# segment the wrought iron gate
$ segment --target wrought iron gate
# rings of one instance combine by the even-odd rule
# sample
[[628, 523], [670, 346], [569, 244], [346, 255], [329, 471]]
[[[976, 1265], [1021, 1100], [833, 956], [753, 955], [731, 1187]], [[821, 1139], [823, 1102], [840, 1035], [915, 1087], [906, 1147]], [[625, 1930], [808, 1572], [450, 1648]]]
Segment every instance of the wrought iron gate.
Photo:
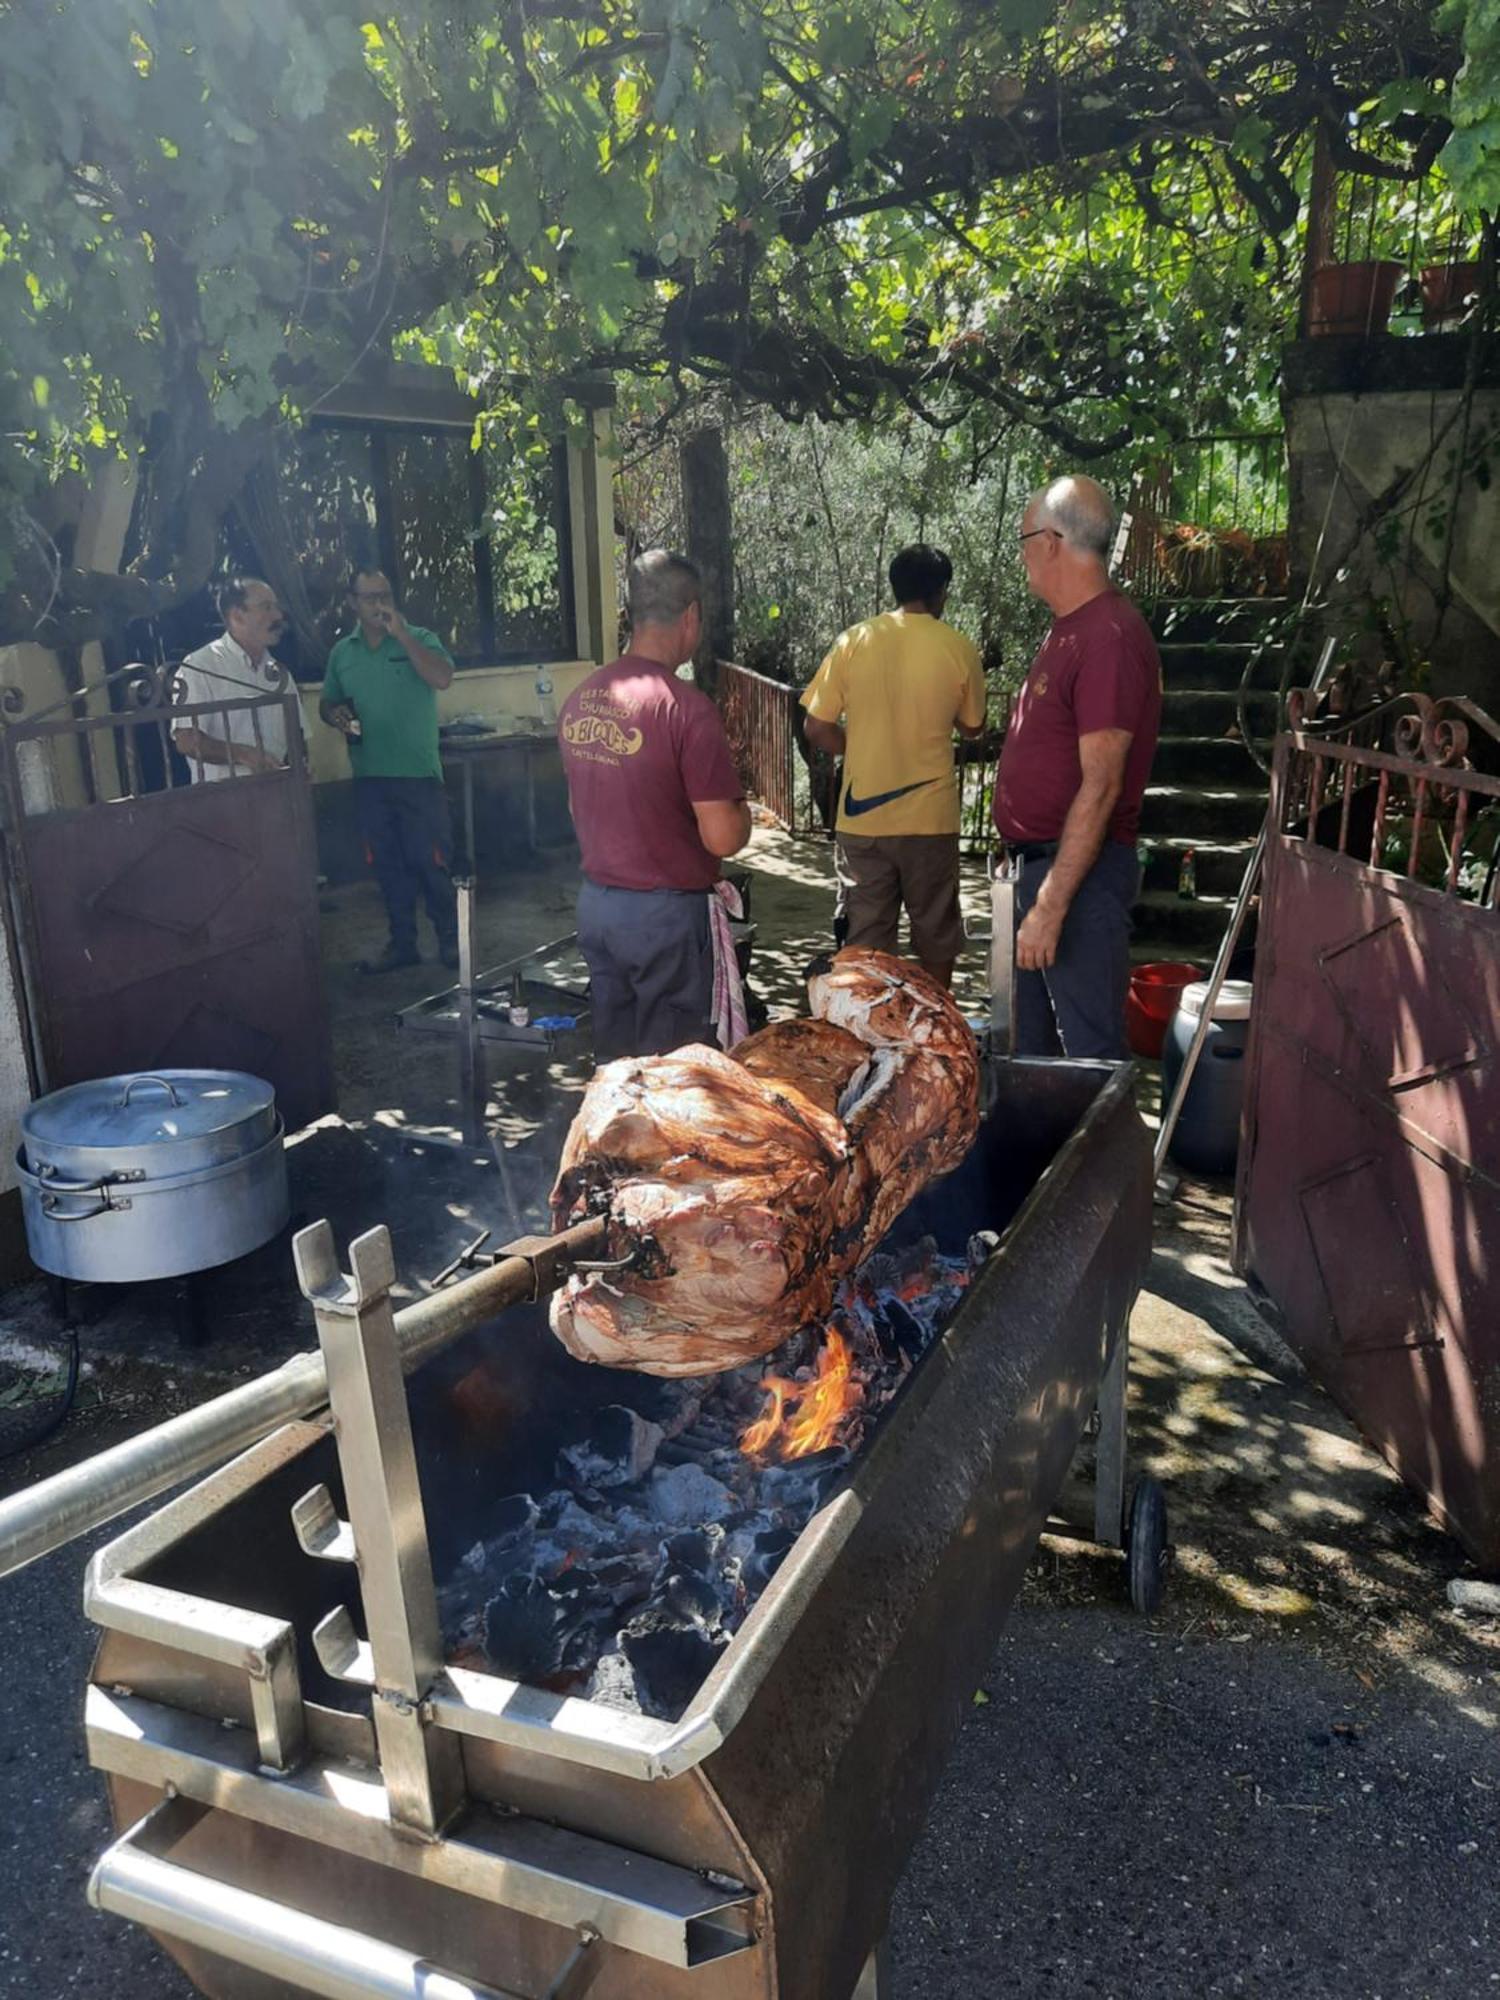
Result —
[[1470, 743], [1500, 764], [1500, 729], [1470, 703], [1405, 696], [1354, 726], [1316, 727], [1293, 696], [1290, 732], [1277, 742], [1236, 1216], [1236, 1266], [1259, 1281], [1283, 1314], [1288, 1340], [1394, 1465], [1482, 1564], [1500, 1564], [1500, 911], [1496, 906], [1500, 778], [1472, 767]]
[[[271, 1081], [289, 1130], [327, 1111], [335, 1100], [319, 946], [315, 844], [310, 793], [290, 683], [256, 695], [191, 706], [173, 702], [173, 670], [125, 669], [34, 717], [0, 716], [8, 896], [28, 1013], [36, 1086], [44, 1092], [95, 1075], [168, 1066], [240, 1068]], [[173, 784], [172, 727], [204, 719], [248, 715], [255, 736], [276, 707], [283, 708], [292, 753], [287, 768], [252, 775], [233, 767], [222, 781]]]

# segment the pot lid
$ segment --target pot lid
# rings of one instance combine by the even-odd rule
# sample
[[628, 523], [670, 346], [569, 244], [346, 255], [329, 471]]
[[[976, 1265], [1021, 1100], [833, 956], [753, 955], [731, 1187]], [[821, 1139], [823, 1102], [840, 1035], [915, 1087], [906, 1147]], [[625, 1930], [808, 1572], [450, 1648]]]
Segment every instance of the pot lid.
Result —
[[59, 1090], [31, 1104], [21, 1120], [26, 1137], [36, 1142], [70, 1146], [136, 1148], [215, 1134], [231, 1129], [275, 1107], [272, 1085], [245, 1072], [170, 1069], [94, 1079]]
[[[1219, 1022], [1248, 1019], [1251, 1011], [1252, 982], [1225, 979], [1221, 985], [1212, 1013], [1212, 1019]], [[1181, 995], [1179, 1005], [1183, 1011], [1194, 1016], [1201, 1015], [1210, 982], [1204, 981], [1188, 985]]]

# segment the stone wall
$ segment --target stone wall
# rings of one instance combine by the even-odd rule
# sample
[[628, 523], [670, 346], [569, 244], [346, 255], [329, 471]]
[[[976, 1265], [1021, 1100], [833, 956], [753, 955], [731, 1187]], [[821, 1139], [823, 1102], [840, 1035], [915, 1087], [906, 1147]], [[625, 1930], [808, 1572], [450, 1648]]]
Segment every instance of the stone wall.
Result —
[[1465, 693], [1493, 713], [1500, 712], [1500, 357], [1500, 338], [1473, 339], [1463, 330], [1426, 336], [1304, 340], [1286, 350], [1283, 403], [1290, 467], [1290, 543], [1293, 596], [1300, 597], [1311, 579], [1347, 649], [1373, 664], [1390, 651], [1374, 613], [1380, 599], [1396, 609], [1395, 627], [1426, 674], [1420, 683], [1433, 693]]

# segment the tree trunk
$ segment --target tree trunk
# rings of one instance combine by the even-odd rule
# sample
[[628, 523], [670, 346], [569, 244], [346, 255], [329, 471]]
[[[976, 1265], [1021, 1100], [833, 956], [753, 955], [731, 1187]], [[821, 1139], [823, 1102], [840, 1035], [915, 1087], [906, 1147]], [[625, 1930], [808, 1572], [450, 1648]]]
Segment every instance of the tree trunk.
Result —
[[694, 663], [698, 684], [711, 694], [717, 686], [717, 662], [734, 658], [734, 566], [732, 520], [727, 459], [722, 431], [714, 426], [694, 431], [680, 447], [681, 490], [688, 556], [699, 566], [703, 577], [703, 637]]
[[1337, 193], [1337, 176], [1325, 127], [1320, 120], [1315, 131], [1312, 169], [1308, 205], [1299, 311], [1298, 332], [1300, 338], [1307, 338], [1310, 329], [1313, 277], [1317, 271], [1334, 260], [1334, 241]]

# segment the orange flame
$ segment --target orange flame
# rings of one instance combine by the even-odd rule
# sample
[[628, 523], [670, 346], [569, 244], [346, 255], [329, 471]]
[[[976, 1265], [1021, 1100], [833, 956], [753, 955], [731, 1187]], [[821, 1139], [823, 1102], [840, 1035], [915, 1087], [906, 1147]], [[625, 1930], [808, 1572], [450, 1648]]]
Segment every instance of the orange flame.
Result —
[[842, 1425], [863, 1401], [863, 1386], [855, 1376], [852, 1350], [840, 1334], [830, 1327], [818, 1356], [816, 1376], [808, 1383], [767, 1375], [761, 1384], [771, 1398], [764, 1414], [743, 1433], [739, 1446], [746, 1455], [757, 1457], [772, 1455], [783, 1462], [811, 1455], [835, 1443]]

